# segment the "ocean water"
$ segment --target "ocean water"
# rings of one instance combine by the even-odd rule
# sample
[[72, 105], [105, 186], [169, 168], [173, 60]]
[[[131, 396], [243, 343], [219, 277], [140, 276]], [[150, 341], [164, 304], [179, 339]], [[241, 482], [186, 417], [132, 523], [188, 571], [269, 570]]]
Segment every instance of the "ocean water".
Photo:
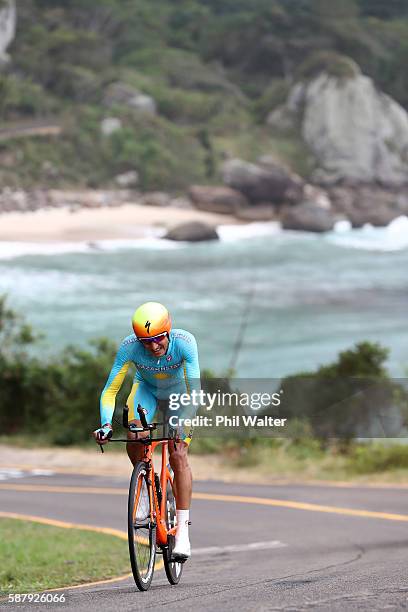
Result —
[[[0, 292], [8, 295], [10, 305], [25, 315], [30, 323], [46, 334], [41, 350], [56, 355], [69, 343], [85, 344], [93, 337], [107, 336], [118, 342], [130, 332], [130, 321], [133, 310], [143, 301], [156, 300], [165, 303], [172, 313], [175, 326], [185, 328], [197, 335], [201, 365], [220, 373], [233, 364], [239, 377], [278, 377], [299, 371], [310, 370], [335, 358], [338, 352], [362, 340], [378, 341], [390, 348], [389, 369], [394, 376], [408, 375], [408, 218], [401, 217], [385, 228], [366, 227], [353, 231], [347, 222], [340, 222], [333, 232], [323, 235], [282, 231], [277, 223], [220, 227], [220, 242], [193, 244], [174, 244], [152, 234], [139, 241], [103, 241], [95, 243], [58, 243], [52, 244], [0, 243]], [[241, 335], [240, 349], [235, 350]]]

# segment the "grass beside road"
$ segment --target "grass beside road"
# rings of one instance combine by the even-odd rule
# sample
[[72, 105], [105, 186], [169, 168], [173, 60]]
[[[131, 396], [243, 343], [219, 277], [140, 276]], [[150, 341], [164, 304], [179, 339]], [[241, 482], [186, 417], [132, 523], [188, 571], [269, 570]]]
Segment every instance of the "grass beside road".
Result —
[[372, 441], [363, 443], [353, 442], [346, 445], [340, 441], [324, 448], [316, 439], [307, 439], [296, 442], [289, 440], [258, 439], [245, 441], [240, 445], [234, 445], [226, 449], [229, 464], [239, 470], [243, 468], [256, 472], [260, 475], [285, 478], [298, 481], [319, 480], [362, 482], [383, 482], [408, 483], [408, 443], [385, 441], [378, 442]]
[[60, 528], [17, 519], [0, 518], [0, 594], [40, 592], [48, 589], [84, 583], [113, 577], [130, 572], [127, 543], [114, 536], [82, 530]]

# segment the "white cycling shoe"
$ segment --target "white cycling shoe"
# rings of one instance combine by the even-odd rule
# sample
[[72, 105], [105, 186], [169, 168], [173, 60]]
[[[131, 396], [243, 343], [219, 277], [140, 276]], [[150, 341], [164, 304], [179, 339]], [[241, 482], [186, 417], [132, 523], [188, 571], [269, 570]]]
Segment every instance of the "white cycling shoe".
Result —
[[184, 561], [188, 559], [191, 555], [191, 548], [188, 536], [184, 537], [177, 538], [176, 536], [175, 544], [174, 548], [172, 552], [173, 556], [176, 560]]

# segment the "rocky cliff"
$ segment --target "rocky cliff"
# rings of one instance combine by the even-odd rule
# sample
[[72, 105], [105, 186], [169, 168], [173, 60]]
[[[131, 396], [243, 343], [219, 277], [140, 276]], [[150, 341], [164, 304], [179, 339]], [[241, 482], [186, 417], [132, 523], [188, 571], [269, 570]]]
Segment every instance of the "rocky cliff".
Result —
[[6, 0], [0, 3], [0, 59], [4, 59], [7, 48], [14, 39], [16, 31], [16, 7], [15, 0]]
[[[398, 103], [378, 89], [372, 79], [359, 73], [351, 78], [337, 78], [326, 73], [322, 73], [315, 78], [296, 85], [289, 97], [286, 107], [287, 114], [300, 123], [302, 137], [316, 159], [318, 168], [314, 177], [317, 181], [329, 184], [342, 180], [357, 182], [379, 182], [387, 186], [398, 186], [408, 183], [408, 114]], [[273, 125], [274, 116], [269, 119]]]

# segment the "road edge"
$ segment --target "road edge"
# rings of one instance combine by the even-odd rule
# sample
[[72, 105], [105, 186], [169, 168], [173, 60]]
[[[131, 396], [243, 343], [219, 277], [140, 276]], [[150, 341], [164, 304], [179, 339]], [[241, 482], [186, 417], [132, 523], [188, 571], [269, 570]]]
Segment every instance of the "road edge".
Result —
[[[9, 518], [19, 520], [26, 520], [52, 526], [68, 529], [75, 529], [102, 533], [106, 535], [110, 535], [127, 541], [128, 537], [126, 532], [111, 528], [105, 527], [100, 527], [83, 524], [77, 524], [64, 521], [31, 515], [27, 515], [13, 512], [0, 511], [0, 518]], [[111, 583], [120, 581], [132, 577], [132, 572], [107, 579], [101, 580], [75, 585], [70, 585], [49, 589], [45, 589], [40, 593], [54, 592], [64, 590], [70, 590]], [[163, 568], [163, 561], [156, 563], [155, 568], [157, 570]], [[0, 602], [5, 600], [0, 598]]]

